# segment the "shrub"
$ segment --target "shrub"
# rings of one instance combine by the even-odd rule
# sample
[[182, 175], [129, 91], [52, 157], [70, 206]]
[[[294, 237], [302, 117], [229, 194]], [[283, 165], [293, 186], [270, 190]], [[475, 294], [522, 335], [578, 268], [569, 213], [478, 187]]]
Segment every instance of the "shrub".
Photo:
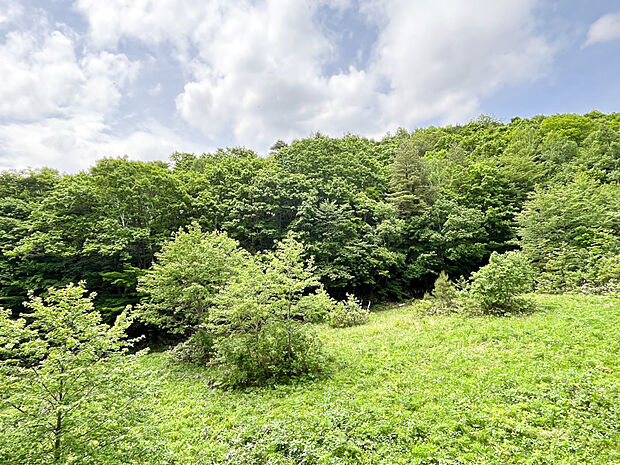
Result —
[[314, 317], [303, 312], [308, 311], [308, 299], [302, 299], [310, 289], [319, 288], [318, 296], [325, 304], [329, 300], [320, 290], [312, 262], [304, 260], [304, 247], [290, 235], [277, 245], [274, 251], [249, 259], [244, 267], [216, 297], [215, 305], [209, 315], [207, 328], [214, 336], [214, 358], [217, 363], [214, 373], [219, 383], [228, 386], [257, 385], [287, 380], [295, 376], [316, 371], [320, 368], [320, 343], [305, 321]]
[[204, 365], [212, 359], [214, 353], [213, 342], [213, 335], [209, 332], [203, 329], [199, 329], [185, 341], [178, 344], [172, 349], [170, 351], [170, 356], [173, 361], [180, 362]]
[[488, 264], [472, 274], [469, 282], [460, 296], [463, 304], [468, 310], [488, 314], [502, 314], [525, 311], [532, 308], [533, 302], [520, 295], [532, 289], [532, 272], [528, 262], [522, 253], [514, 251], [501, 254], [493, 253]]
[[230, 387], [271, 384], [286, 381], [307, 373], [319, 373], [324, 363], [321, 343], [315, 332], [302, 323], [293, 321], [270, 321], [254, 333], [240, 332], [232, 334], [228, 337], [218, 339], [215, 345], [217, 366], [215, 367], [216, 383]]
[[446, 273], [442, 271], [436, 280], [434, 286], [430, 299], [431, 303], [430, 310], [434, 313], [443, 314], [455, 311], [457, 307], [458, 295], [457, 287], [453, 284]]
[[347, 294], [347, 300], [338, 303], [329, 315], [329, 326], [336, 328], [341, 328], [361, 325], [366, 324], [369, 320], [369, 310], [363, 308], [360, 301], [350, 294]]
[[297, 305], [297, 313], [303, 316], [306, 321], [313, 323], [320, 323], [325, 321], [337, 305], [336, 303], [329, 295], [322, 286], [311, 294], [306, 295], [300, 298]]
[[593, 266], [590, 267], [590, 273], [585, 281], [592, 283], [589, 287], [587, 284], [581, 286], [582, 292], [591, 293], [616, 295], [620, 294], [620, 254], [608, 257], [599, 261]]

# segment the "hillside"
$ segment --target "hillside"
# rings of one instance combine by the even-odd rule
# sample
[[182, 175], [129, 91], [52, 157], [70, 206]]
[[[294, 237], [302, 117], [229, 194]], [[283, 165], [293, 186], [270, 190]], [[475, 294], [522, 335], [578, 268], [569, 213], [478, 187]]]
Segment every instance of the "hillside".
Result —
[[85, 279], [88, 290], [99, 292], [97, 307], [111, 320], [127, 304], [138, 304], [137, 280], [173, 233], [196, 222], [206, 231], [222, 230], [251, 253], [268, 250], [290, 233], [304, 243], [308, 256], [314, 256], [318, 276], [331, 295], [341, 299], [347, 291], [373, 301], [404, 299], [427, 291], [442, 270], [452, 278], [465, 277], [488, 261], [491, 254], [522, 247], [534, 265], [540, 288], [551, 293], [588, 287], [600, 291], [612, 290], [620, 279], [620, 224], [617, 213], [620, 209], [620, 114], [593, 112], [583, 115], [568, 114], [511, 120], [508, 124], [486, 116], [464, 125], [402, 130], [376, 141], [353, 135], [334, 138], [321, 135], [275, 144], [271, 153], [261, 156], [246, 148], [229, 148], [206, 154], [173, 153], [169, 163], [133, 161], [126, 158], [103, 158], [86, 172], [62, 175], [50, 169], [0, 173], [0, 305], [19, 311], [29, 289], [37, 292]]
[[227, 391], [205, 388], [206, 368], [167, 364], [165, 354], [151, 354], [142, 369], [156, 382], [162, 376], [160, 391], [154, 398], [158, 441], [178, 463], [206, 464], [210, 463], [261, 464], [267, 463], [384, 464], [612, 464], [620, 461], [620, 384], [618, 356], [620, 349], [620, 300], [607, 297], [538, 296], [543, 310], [526, 316], [501, 318], [493, 317], [424, 316], [408, 305], [373, 314], [369, 325], [345, 329], [321, 329], [328, 349], [336, 358], [327, 377], [270, 388]]

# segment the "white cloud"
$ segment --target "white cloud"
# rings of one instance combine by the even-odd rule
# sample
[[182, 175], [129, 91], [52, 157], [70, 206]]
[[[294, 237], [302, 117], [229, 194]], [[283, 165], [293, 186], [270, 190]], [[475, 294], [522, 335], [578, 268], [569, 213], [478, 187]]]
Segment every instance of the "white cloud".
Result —
[[198, 152], [199, 148], [190, 141], [184, 139], [171, 130], [153, 121], [148, 121], [125, 134], [118, 134], [106, 123], [101, 115], [93, 114], [86, 114], [67, 118], [48, 118], [37, 122], [5, 124], [0, 126], [0, 152], [11, 153], [10, 157], [0, 157], [0, 170], [16, 168], [46, 166], [69, 172], [75, 172], [92, 166], [97, 159], [106, 156], [115, 156], [127, 154], [133, 159], [151, 160], [156, 159], [166, 160], [175, 151]]
[[[125, 0], [76, 0], [73, 7], [87, 20], [88, 28], [84, 36], [62, 24], [51, 24], [44, 18], [25, 29], [14, 27], [0, 44], [0, 61], [10, 73], [0, 73], [0, 117], [6, 122], [0, 125], [0, 167], [48, 164], [72, 171], [88, 166], [99, 156], [126, 153], [133, 157], [166, 157], [172, 150], [197, 150], [190, 140], [152, 121], [127, 127], [117, 122], [119, 105], [139, 78], [140, 62], [130, 60], [123, 52], [128, 43], [143, 45], [145, 67], [160, 57], [177, 59], [178, 67], [169, 71], [184, 78], [184, 88], [175, 96], [157, 81], [147, 81], [143, 94], [174, 100], [179, 118], [198, 129], [214, 143], [231, 137], [234, 143], [265, 151], [275, 140], [307, 136], [316, 130], [336, 136], [349, 131], [377, 137], [399, 126], [414, 127], [430, 121], [461, 122], [479, 113], [480, 100], [508, 84], [537, 79], [553, 60], [554, 48], [536, 30], [534, 9], [539, 0], [441, 0], [357, 0], [294, 0], [144, 0], [129, 3]], [[368, 62], [332, 75], [324, 71], [340, 56], [336, 41], [339, 34], [323, 30], [316, 17], [325, 5], [350, 15], [355, 7], [379, 33]], [[0, 16], [0, 27], [14, 20]], [[25, 14], [14, 10], [11, 18]]]
[[[0, 44], [0, 61], [5, 71], [0, 76], [0, 169], [45, 165], [70, 171], [86, 167], [103, 154], [117, 154], [126, 149], [141, 155], [146, 149], [155, 156], [160, 156], [160, 148], [153, 150], [153, 140], [163, 147], [169, 147], [174, 141], [173, 136], [167, 144], [162, 139], [171, 132], [158, 128], [133, 132], [125, 136], [112, 135], [109, 120], [123, 98], [123, 90], [137, 77], [140, 63], [129, 60], [125, 54], [102, 51], [86, 51], [79, 45], [79, 36], [64, 24], [51, 27], [45, 14], [40, 11], [28, 11], [28, 18], [35, 27], [14, 24]], [[138, 150], [137, 140], [142, 140], [147, 148]]]
[[612, 40], [620, 39], [620, 12], [604, 15], [596, 21], [590, 26], [584, 46], [584, 47], [590, 45], [601, 42], [604, 42]]
[[386, 19], [374, 52], [373, 73], [384, 76], [391, 89], [381, 100], [381, 112], [386, 126], [404, 125], [408, 126], [430, 119], [440, 118], [446, 122], [456, 122], [477, 112], [480, 99], [495, 92], [503, 85], [536, 79], [544, 72], [553, 55], [553, 50], [546, 40], [535, 32], [533, 10], [536, 2], [532, 0], [481, 0], [474, 2], [455, 0], [410, 2], [406, 0], [395, 0], [384, 4], [381, 16]]
[[[177, 109], [181, 117], [215, 141], [222, 134], [233, 134], [237, 143], [263, 150], [276, 139], [305, 136], [316, 129], [336, 135], [349, 131], [378, 136], [399, 126], [411, 127], [429, 120], [456, 122], [475, 116], [481, 99], [507, 84], [535, 79], [544, 73], [553, 56], [554, 49], [535, 29], [533, 10], [537, 0], [416, 1], [402, 0], [362, 0], [359, 7], [369, 20], [377, 23], [380, 35], [365, 69], [351, 68], [337, 75], [324, 75], [324, 65], [336, 55], [335, 45], [313, 19], [321, 2], [310, 0], [267, 0], [255, 2], [168, 0], [138, 2], [78, 0], [77, 6], [88, 18], [92, 43], [115, 48], [124, 36], [150, 44], [172, 44], [180, 61], [190, 75], [183, 91], [176, 98]], [[337, 5], [343, 9], [353, 5], [345, 0]]]
[[278, 130], [283, 138], [303, 131], [307, 133], [307, 123], [319, 113], [322, 105], [330, 100], [328, 79], [322, 76], [321, 65], [332, 54], [332, 46], [323, 36], [312, 20], [314, 9], [310, 4], [270, 1], [258, 6], [232, 9], [220, 19], [218, 28], [204, 27], [197, 35], [198, 43], [207, 44], [200, 48], [199, 55], [192, 64], [193, 80], [185, 85], [184, 92], [177, 97], [177, 108], [182, 117], [213, 137], [231, 127], [237, 140], [250, 145], [264, 145], [270, 143]]
[[114, 54], [104, 51], [96, 53], [89, 53], [80, 60], [80, 65], [85, 78], [79, 91], [77, 99], [81, 107], [97, 110], [104, 113], [118, 104], [122, 96], [121, 91], [124, 87], [135, 80], [140, 67], [140, 63], [131, 61], [123, 54]]
[[[217, 20], [229, 3], [224, 0], [218, 1], [184, 0], [146, 0], [138, 1], [110, 0], [103, 2], [99, 0], [76, 0], [75, 5], [76, 10], [83, 13], [88, 21], [90, 26], [89, 36], [93, 45], [99, 47], [116, 48], [123, 37], [133, 37], [149, 44], [160, 44], [164, 42], [174, 43], [178, 48], [183, 48], [188, 45], [192, 35], [209, 24], [214, 28], [217, 24]], [[234, 3], [245, 4], [245, 0]]]
[[139, 67], [138, 63], [131, 62], [124, 54], [112, 54], [107, 52], [89, 53], [78, 59], [75, 53], [76, 46], [72, 39], [60, 31], [56, 30], [43, 33], [39, 37], [33, 33], [13, 31], [7, 34], [6, 41], [0, 45], [0, 59], [6, 72], [0, 74], [0, 116], [23, 120], [36, 120], [44, 117], [95, 111], [107, 112], [113, 109], [118, 103], [121, 97], [120, 89], [135, 78]]
[[21, 5], [12, 1], [8, 0], [0, 0], [0, 30], [7, 27], [10, 24], [14, 22], [17, 18], [21, 17], [23, 13], [23, 9]]

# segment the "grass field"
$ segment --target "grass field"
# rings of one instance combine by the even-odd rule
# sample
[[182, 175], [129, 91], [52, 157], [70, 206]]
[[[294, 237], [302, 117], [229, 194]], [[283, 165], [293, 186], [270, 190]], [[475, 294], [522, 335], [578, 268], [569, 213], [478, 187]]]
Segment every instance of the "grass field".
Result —
[[416, 464], [620, 464], [620, 300], [607, 297], [539, 296], [540, 310], [527, 316], [495, 317], [423, 316], [408, 306], [373, 314], [369, 325], [346, 329], [320, 329], [327, 351], [336, 358], [323, 378], [302, 380], [296, 384], [229, 392], [208, 388], [206, 369], [168, 363], [165, 353], [146, 356], [144, 368], [154, 379], [162, 375], [159, 397], [153, 400], [159, 419], [159, 433], [176, 463], [303, 464], [323, 463]]

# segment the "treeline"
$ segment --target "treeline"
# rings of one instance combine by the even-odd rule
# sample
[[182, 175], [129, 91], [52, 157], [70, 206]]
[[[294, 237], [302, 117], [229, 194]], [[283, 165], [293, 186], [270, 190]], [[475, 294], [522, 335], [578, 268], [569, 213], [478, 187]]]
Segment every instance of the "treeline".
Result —
[[352, 135], [332, 139], [319, 134], [287, 144], [279, 140], [266, 158], [241, 147], [200, 155], [174, 153], [169, 163], [131, 161], [126, 158], [104, 158], [86, 172], [64, 176], [51, 169], [0, 173], [0, 306], [19, 312], [29, 290], [44, 292], [47, 288], [85, 280], [88, 289], [97, 292], [97, 307], [109, 322], [127, 305], [140, 302], [137, 283], [171, 235], [195, 222], [204, 231], [224, 231], [250, 253], [270, 250], [289, 233], [304, 246], [326, 291], [340, 301], [350, 292], [366, 300], [402, 299], [428, 290], [442, 270], [454, 279], [466, 276], [488, 262], [491, 253], [523, 248], [535, 271], [539, 288], [558, 292], [583, 288], [605, 291], [618, 285], [620, 274], [620, 115], [592, 112], [582, 116], [571, 114], [526, 119], [514, 118], [508, 125], [484, 116], [466, 125], [398, 132], [375, 141]]

